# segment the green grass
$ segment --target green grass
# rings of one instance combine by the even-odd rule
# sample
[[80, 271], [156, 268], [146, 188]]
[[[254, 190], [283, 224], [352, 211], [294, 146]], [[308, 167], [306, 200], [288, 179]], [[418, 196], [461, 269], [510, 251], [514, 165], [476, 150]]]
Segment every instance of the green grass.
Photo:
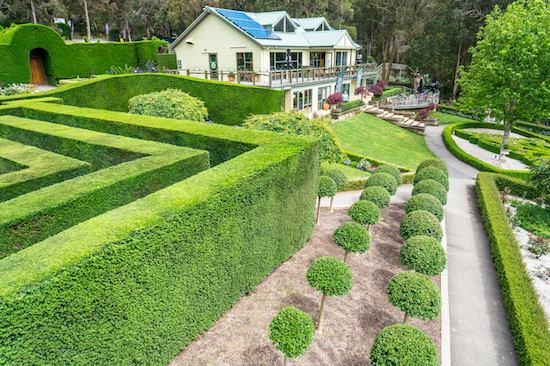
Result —
[[462, 122], [477, 122], [477, 121], [470, 119], [441, 112], [434, 111], [429, 113], [429, 116], [438, 119], [439, 124], [448, 124]]
[[358, 169], [352, 166], [348, 166], [340, 163], [331, 163], [323, 162], [321, 165], [321, 170], [324, 171], [331, 169], [335, 169], [339, 171], [345, 175], [348, 181], [361, 179], [369, 177], [371, 175], [369, 172]]
[[424, 137], [396, 126], [379, 118], [363, 113], [362, 113], [348, 119], [341, 121], [335, 123], [331, 126], [340, 140], [343, 148], [367, 158], [371, 158], [392, 164], [402, 166], [413, 171], [421, 161], [434, 156], [425, 143]]

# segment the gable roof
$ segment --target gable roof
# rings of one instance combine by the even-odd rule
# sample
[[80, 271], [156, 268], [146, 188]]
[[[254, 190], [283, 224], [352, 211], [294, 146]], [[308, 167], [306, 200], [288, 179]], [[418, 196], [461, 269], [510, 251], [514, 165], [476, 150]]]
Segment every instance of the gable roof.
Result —
[[[171, 50], [175, 48], [183, 39], [189, 35], [192, 31], [207, 15], [211, 14], [217, 16], [242, 33], [263, 47], [284, 48], [294, 47], [297, 48], [328, 48], [335, 47], [344, 37], [348, 37], [352, 48], [358, 49], [361, 48], [351, 37], [346, 30], [337, 30], [332, 28], [328, 23], [324, 17], [304, 18], [291, 18], [286, 11], [279, 11], [255, 13], [225, 9], [206, 6], [201, 14], [176, 39], [170, 46]], [[281, 32], [273, 31], [273, 26], [279, 22], [285, 16], [292, 21], [295, 26], [295, 32]], [[324, 22], [329, 26], [330, 30], [320, 31], [309, 31], [306, 29], [315, 29]], [[265, 31], [259, 29], [260, 25]], [[235, 18], [241, 18], [235, 22]]]

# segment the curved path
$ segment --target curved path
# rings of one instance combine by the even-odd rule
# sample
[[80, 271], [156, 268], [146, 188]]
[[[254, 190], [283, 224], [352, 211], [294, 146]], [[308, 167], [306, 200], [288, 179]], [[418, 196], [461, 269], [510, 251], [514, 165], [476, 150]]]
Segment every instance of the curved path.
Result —
[[436, 155], [447, 163], [449, 170], [450, 189], [448, 195], [448, 203], [445, 208], [448, 257], [448, 267], [451, 338], [451, 360], [453, 366], [492, 365], [505, 366], [518, 364], [516, 357], [501, 295], [489, 249], [489, 244], [483, 226], [477, 204], [475, 189], [475, 180], [478, 170], [455, 158], [445, 147], [441, 137], [443, 126], [427, 127], [425, 134], [427, 144]]

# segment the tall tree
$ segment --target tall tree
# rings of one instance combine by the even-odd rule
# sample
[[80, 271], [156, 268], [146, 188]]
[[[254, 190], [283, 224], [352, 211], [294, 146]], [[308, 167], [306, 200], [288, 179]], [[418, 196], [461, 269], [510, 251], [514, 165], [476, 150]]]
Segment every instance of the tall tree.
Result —
[[472, 61], [468, 70], [462, 73], [460, 81], [462, 92], [459, 102], [466, 108], [479, 110], [503, 121], [504, 127], [499, 159], [501, 160], [514, 122], [519, 119], [530, 121], [549, 117], [550, 113], [550, 10], [546, 0], [519, 0], [508, 6], [503, 14], [497, 7], [487, 18], [486, 24], [478, 34], [478, 43], [471, 49]]

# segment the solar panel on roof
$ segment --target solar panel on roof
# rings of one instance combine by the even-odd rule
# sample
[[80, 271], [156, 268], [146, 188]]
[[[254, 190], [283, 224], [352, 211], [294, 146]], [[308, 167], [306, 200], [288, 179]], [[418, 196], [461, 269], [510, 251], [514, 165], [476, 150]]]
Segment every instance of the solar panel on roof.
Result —
[[260, 24], [254, 20], [244, 12], [237, 11], [224, 9], [217, 9], [217, 12], [223, 16], [238, 27], [250, 35], [254, 38], [261, 39], [281, 39], [271, 31], [266, 29]]

